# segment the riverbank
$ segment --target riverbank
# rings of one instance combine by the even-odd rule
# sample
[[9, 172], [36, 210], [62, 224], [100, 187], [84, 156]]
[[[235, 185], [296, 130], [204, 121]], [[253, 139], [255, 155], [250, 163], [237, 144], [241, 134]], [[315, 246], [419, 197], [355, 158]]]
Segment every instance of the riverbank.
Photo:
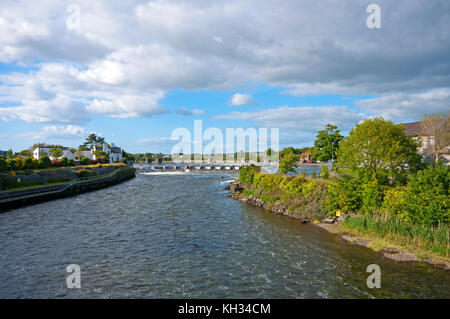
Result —
[[[66, 176], [66, 180], [62, 182], [52, 183], [46, 185], [32, 186], [9, 190], [0, 192], [0, 211], [4, 211], [15, 208], [36, 203], [70, 196], [103, 188], [117, 184], [135, 177], [135, 171], [132, 167], [120, 166], [109, 166], [104, 169], [101, 174], [93, 174], [89, 173], [88, 176], [81, 178], [75, 178], [81, 175], [76, 173], [72, 178]], [[62, 174], [68, 175], [71, 172], [63, 172], [61, 169]], [[104, 167], [97, 167], [98, 170]]]
[[[382, 254], [386, 258], [397, 261], [408, 261], [425, 262], [450, 271], [450, 258], [438, 254], [428, 249], [422, 249], [406, 244], [399, 244], [399, 241], [393, 240], [387, 236], [382, 237], [372, 231], [362, 231], [354, 227], [350, 221], [361, 218], [354, 214], [345, 214], [330, 217], [325, 214], [315, 214], [311, 215], [307, 212], [300, 214], [290, 206], [283, 205], [281, 201], [275, 200], [273, 196], [259, 196], [242, 184], [237, 183], [230, 186], [231, 198], [238, 200], [252, 206], [260, 207], [273, 213], [282, 215], [299, 220], [302, 223], [311, 223], [331, 233], [338, 235], [349, 243], [366, 247], [378, 252]], [[307, 205], [304, 210], [308, 210]]]

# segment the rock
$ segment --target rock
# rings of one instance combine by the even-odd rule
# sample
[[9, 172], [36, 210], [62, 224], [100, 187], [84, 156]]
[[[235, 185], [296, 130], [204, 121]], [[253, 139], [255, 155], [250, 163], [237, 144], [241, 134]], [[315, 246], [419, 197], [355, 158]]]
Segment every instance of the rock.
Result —
[[332, 224], [336, 221], [334, 219], [330, 218], [326, 218], [321, 221], [324, 223]]

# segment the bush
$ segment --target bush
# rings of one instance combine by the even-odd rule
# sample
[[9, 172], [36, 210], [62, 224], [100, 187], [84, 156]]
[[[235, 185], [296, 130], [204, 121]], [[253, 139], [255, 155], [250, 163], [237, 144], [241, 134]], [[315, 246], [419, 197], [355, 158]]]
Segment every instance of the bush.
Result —
[[67, 164], [67, 166], [75, 166], [75, 161], [72, 159], [68, 159]]
[[125, 158], [123, 158], [119, 161], [124, 164], [127, 164], [128, 162], [127, 158], [123, 157]]
[[0, 172], [3, 172], [7, 170], [8, 169], [8, 165], [6, 160], [4, 158], [0, 158]]
[[335, 180], [337, 181], [331, 183], [328, 189], [328, 199], [326, 205], [330, 213], [331, 212], [335, 212], [337, 210], [341, 210], [344, 212], [350, 212], [357, 213], [361, 207], [362, 203], [361, 198], [361, 192], [360, 185], [357, 179], [353, 175], [349, 174], [342, 174]]
[[33, 167], [33, 159], [31, 157], [27, 157], [22, 160], [22, 167], [25, 169], [32, 169]]
[[386, 212], [386, 214], [394, 216], [407, 221], [406, 200], [406, 187], [397, 187], [393, 188], [387, 189], [382, 206], [382, 210]]
[[38, 159], [34, 159], [33, 157], [32, 162], [33, 164], [32, 165], [33, 169], [37, 169], [39, 167], [39, 163]]
[[322, 164], [321, 167], [321, 171], [320, 176], [325, 179], [327, 179], [331, 176], [330, 175], [329, 171], [326, 165]]
[[305, 177], [302, 176], [298, 176], [296, 177], [286, 184], [284, 188], [287, 193], [294, 195], [300, 194], [302, 192], [302, 188], [303, 184], [307, 181]]
[[80, 162], [81, 165], [89, 165], [90, 163], [90, 162], [89, 158], [85, 157], [83, 157]]
[[64, 157], [62, 157], [61, 160], [61, 166], [66, 167], [68, 166], [68, 158]]
[[40, 158], [38, 162], [38, 167], [42, 169], [49, 168], [52, 166], [52, 162], [48, 156], [44, 156]]
[[361, 208], [364, 212], [371, 213], [379, 209], [382, 205], [384, 197], [384, 192], [383, 187], [379, 184], [377, 180], [372, 180], [371, 182], [365, 183], [361, 185], [361, 196], [362, 206]]
[[424, 170], [418, 172], [409, 179], [408, 186], [408, 191], [406, 195], [406, 209], [408, 213], [407, 217], [410, 222], [426, 225], [438, 225], [439, 223], [450, 224], [450, 205], [449, 196], [450, 174], [450, 166], [432, 165]]
[[8, 159], [6, 160], [8, 167], [9, 170], [18, 170], [22, 169], [23, 165], [22, 164], [22, 159], [18, 158], [14, 158], [12, 159]]
[[254, 176], [259, 170], [259, 167], [253, 166], [255, 165], [251, 165], [249, 166], [244, 166], [240, 171], [239, 178], [240, 182], [241, 182], [248, 185], [252, 185]]

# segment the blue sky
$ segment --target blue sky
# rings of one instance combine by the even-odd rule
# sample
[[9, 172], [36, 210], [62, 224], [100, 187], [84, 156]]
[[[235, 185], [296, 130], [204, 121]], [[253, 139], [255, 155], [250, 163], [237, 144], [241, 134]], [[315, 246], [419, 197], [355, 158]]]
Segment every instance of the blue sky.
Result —
[[42, 3], [4, 0], [0, 7], [0, 150], [13, 149], [19, 151], [39, 142], [78, 146], [90, 132], [94, 132], [132, 152], [170, 152], [173, 142], [168, 140], [176, 127], [192, 128], [195, 119], [202, 119], [204, 128], [273, 127], [280, 128], [280, 146], [312, 146], [316, 132], [328, 123], [336, 124], [345, 134], [357, 123], [374, 116], [382, 116], [397, 123], [420, 120], [425, 113], [448, 112], [450, 103], [450, 55], [449, 22], [450, 4], [446, 1], [379, 1], [381, 28], [369, 29], [367, 25], [367, 1], [285, 1], [281, 4], [275, 1], [216, 1], [134, 1], [112, 3], [108, 1], [79, 1], [74, 6], [68, 1], [47, 0]]

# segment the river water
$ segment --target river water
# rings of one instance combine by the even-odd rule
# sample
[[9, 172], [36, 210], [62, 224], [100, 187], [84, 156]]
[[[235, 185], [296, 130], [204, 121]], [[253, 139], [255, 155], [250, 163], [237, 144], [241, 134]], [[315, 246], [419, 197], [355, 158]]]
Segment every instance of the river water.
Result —
[[[202, 172], [138, 173], [136, 178], [121, 184], [93, 192], [9, 211], [0, 215], [0, 298], [112, 298], [116, 297], [163, 298], [398, 298], [450, 298], [450, 272], [422, 263], [393, 262], [364, 247], [348, 244], [338, 237], [312, 225], [302, 225], [297, 221], [258, 209], [228, 198], [220, 177], [226, 173]], [[78, 264], [81, 269], [81, 289], [67, 289], [66, 281], [68, 264]], [[369, 289], [366, 284], [368, 264], [378, 264], [381, 268], [381, 289]]]

